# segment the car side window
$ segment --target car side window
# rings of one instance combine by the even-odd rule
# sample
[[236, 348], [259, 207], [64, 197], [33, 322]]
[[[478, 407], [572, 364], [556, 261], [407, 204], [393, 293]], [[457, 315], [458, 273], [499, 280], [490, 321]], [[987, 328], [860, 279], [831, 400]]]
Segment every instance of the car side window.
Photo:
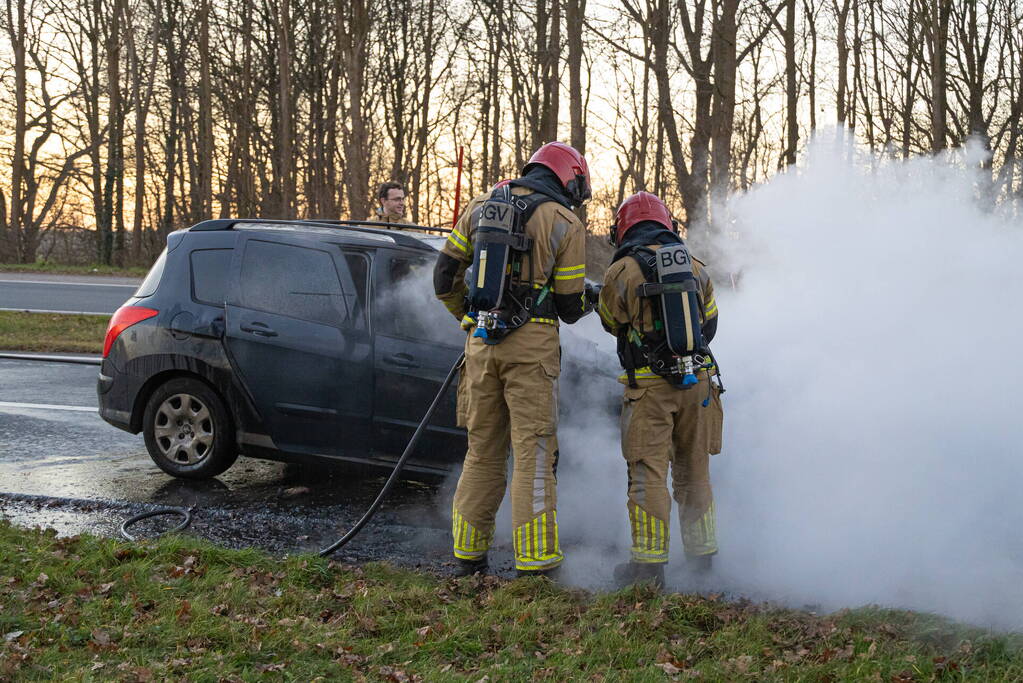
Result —
[[458, 345], [464, 344], [465, 336], [458, 323], [434, 295], [432, 280], [433, 261], [421, 257], [405, 256], [393, 256], [382, 265], [386, 268], [382, 277], [376, 280], [383, 285], [375, 293], [374, 301], [376, 314], [374, 320], [378, 331], [389, 335], [411, 339]]
[[326, 251], [279, 243], [256, 240], [246, 242], [241, 268], [240, 283], [241, 304], [246, 307], [333, 326], [343, 326], [349, 322], [350, 316], [338, 274], [331, 255]]
[[165, 266], [167, 257], [167, 249], [165, 248], [148, 272], [147, 276], [133, 295], [135, 297], [147, 297], [153, 295], [156, 291], [161, 281]]
[[342, 253], [348, 266], [355, 289], [355, 297], [352, 307], [352, 316], [360, 327], [365, 327], [365, 314], [367, 310], [368, 282], [370, 267], [369, 255], [362, 251], [350, 249], [343, 249]]
[[197, 302], [223, 307], [226, 297], [233, 249], [203, 249], [191, 251], [190, 255], [192, 298]]

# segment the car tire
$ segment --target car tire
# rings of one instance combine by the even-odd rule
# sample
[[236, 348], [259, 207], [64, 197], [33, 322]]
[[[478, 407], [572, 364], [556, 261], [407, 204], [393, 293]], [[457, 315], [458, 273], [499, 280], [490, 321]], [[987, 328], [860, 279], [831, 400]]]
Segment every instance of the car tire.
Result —
[[148, 399], [143, 418], [143, 432], [148, 452], [157, 466], [170, 475], [181, 478], [199, 480], [212, 478], [226, 471], [238, 457], [232, 422], [223, 402], [214, 390], [200, 380], [191, 378], [177, 378], [168, 381], [157, 388]]

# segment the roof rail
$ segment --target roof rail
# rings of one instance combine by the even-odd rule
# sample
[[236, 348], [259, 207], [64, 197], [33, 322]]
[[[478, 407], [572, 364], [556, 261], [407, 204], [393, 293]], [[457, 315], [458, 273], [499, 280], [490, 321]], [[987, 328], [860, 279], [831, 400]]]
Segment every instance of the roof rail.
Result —
[[230, 219], [212, 219], [200, 222], [188, 229], [192, 232], [230, 230], [235, 224], [292, 225], [304, 225], [323, 228], [344, 228], [354, 233], [369, 233], [378, 235], [387, 234], [395, 243], [407, 246], [425, 246], [414, 235], [400, 231], [405, 227], [436, 232], [449, 233], [450, 229], [413, 225], [398, 225], [384, 222], [366, 221], [354, 221], [331, 219], [300, 219], [296, 220], [274, 219], [228, 218]]
[[428, 226], [410, 223], [393, 223], [382, 221], [358, 220], [332, 219], [305, 219], [309, 222], [322, 223], [341, 226], [353, 226], [378, 227], [388, 229], [402, 229], [409, 228], [433, 232], [443, 233], [447, 234], [452, 232], [452, 228], [447, 228], [436, 226]]

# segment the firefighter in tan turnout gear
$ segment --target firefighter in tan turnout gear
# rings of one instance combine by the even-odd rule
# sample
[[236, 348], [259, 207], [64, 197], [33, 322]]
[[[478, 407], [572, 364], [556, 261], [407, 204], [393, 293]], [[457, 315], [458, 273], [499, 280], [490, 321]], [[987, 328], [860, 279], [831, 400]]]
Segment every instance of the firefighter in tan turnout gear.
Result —
[[615, 567], [615, 579], [624, 584], [646, 579], [663, 586], [663, 571], [668, 559], [669, 524], [671, 501], [666, 484], [670, 463], [674, 497], [679, 506], [682, 539], [687, 560], [698, 570], [707, 570], [716, 551], [714, 506], [709, 474], [709, 455], [720, 452], [722, 421], [720, 375], [716, 385], [711, 376], [717, 371], [708, 345], [715, 335], [718, 317], [713, 287], [703, 263], [691, 258], [663, 201], [651, 194], [642, 191], [626, 199], [617, 211], [610, 242], [617, 248], [599, 296], [598, 311], [605, 329], [618, 339], [618, 354], [625, 371], [620, 379], [625, 385], [621, 422], [622, 448], [628, 471], [628, 512], [632, 537], [631, 562]]
[[524, 175], [473, 199], [457, 223], [440, 254], [433, 274], [436, 295], [468, 332], [459, 401], [468, 432], [468, 450], [453, 502], [452, 531], [459, 576], [485, 570], [497, 512], [506, 488], [506, 462], [510, 445], [513, 461], [511, 497], [515, 565], [520, 574], [548, 572], [558, 567], [564, 558], [559, 544], [556, 499], [558, 392], [560, 357], [558, 319], [572, 324], [591, 309], [596, 295], [585, 285], [585, 230], [572, 209], [590, 197], [589, 173], [585, 159], [571, 146], [553, 141], [537, 150], [523, 169]]

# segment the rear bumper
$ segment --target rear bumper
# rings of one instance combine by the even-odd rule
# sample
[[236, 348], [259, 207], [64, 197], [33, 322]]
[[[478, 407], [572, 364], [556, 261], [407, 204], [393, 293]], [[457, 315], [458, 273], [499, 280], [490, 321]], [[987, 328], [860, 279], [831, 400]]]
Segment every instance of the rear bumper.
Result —
[[[129, 381], [111, 368], [105, 361], [97, 378], [97, 393], [100, 417], [110, 424], [129, 433], [138, 433], [132, 427], [132, 406], [135, 392], [126, 391]], [[107, 375], [104, 371], [112, 373]]]

